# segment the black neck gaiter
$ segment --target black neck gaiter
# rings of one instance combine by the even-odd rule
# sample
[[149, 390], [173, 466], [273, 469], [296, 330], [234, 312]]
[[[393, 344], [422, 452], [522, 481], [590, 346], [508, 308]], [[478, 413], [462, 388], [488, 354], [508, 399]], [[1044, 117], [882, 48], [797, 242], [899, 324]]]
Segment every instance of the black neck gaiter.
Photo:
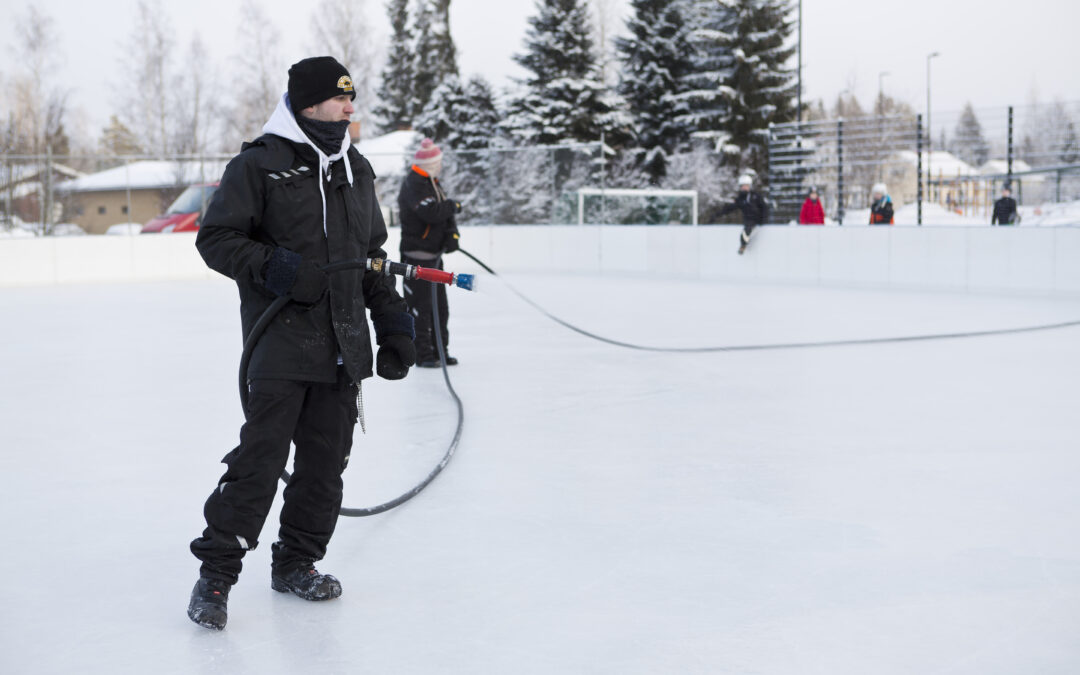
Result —
[[313, 143], [327, 155], [331, 156], [340, 152], [343, 138], [349, 125], [349, 120], [333, 122], [321, 121], [306, 117], [302, 115], [297, 115], [296, 120], [301, 130]]

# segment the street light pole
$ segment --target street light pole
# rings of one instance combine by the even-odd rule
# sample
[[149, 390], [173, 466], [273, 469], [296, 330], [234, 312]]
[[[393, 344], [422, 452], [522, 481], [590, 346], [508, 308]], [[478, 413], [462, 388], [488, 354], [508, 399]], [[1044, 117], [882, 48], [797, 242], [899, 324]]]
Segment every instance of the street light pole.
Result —
[[884, 115], [884, 106], [883, 83], [883, 77], [890, 75], [890, 71], [883, 71], [879, 73], [879, 86], [878, 109], [877, 113], [880, 117]]
[[927, 55], [926, 62], [927, 73], [926, 78], [927, 84], [926, 107], [927, 131], [927, 190], [928, 200], [932, 201], [930, 186], [930, 182], [932, 178], [931, 166], [932, 146], [931, 105], [931, 59], [939, 56], [940, 52], [933, 52]]

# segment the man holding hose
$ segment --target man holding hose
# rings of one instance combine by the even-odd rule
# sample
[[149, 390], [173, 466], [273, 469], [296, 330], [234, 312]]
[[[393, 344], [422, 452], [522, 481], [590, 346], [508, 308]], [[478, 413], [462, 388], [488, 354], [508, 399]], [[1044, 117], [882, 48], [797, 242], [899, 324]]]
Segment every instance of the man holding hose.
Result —
[[[385, 379], [402, 379], [415, 362], [414, 323], [391, 278], [375, 271], [349, 270], [328, 275], [319, 268], [333, 261], [385, 257], [386, 228], [375, 196], [372, 166], [352, 147], [347, 131], [355, 92], [349, 73], [329, 56], [304, 59], [289, 69], [288, 89], [258, 139], [244, 145], [240, 154], [230, 161], [207, 210], [195, 244], [209, 267], [237, 281], [244, 337], [275, 298], [288, 295], [292, 300], [269, 325], [253, 351], [248, 371], [248, 401], [238, 446], [222, 459], [228, 468], [205, 503], [206, 530], [189, 547], [202, 566], [188, 606], [188, 617], [203, 627], [220, 630], [226, 625], [228, 590], [237, 582], [244, 553], [255, 548], [293, 442], [296, 448], [292, 479], [284, 491], [278, 539], [272, 546], [271, 588], [309, 600], [328, 600], [342, 595], [339, 580], [317, 572], [313, 564], [324, 557], [342, 505], [342, 474], [349, 460], [354, 424], [363, 417], [360, 382], [376, 371]], [[374, 360], [366, 312], [370, 311], [379, 350]]]

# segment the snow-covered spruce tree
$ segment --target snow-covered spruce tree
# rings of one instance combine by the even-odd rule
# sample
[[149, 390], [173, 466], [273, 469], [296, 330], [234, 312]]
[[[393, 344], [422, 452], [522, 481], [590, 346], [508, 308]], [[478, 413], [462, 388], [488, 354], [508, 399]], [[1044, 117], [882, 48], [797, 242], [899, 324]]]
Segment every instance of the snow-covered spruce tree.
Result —
[[413, 93], [414, 69], [412, 45], [413, 39], [409, 23], [408, 0], [390, 0], [386, 8], [391, 22], [392, 31], [387, 60], [383, 69], [381, 84], [377, 92], [374, 112], [381, 122], [380, 130], [384, 133], [411, 127], [414, 108], [412, 101]]
[[473, 77], [464, 88], [456, 76], [449, 76], [433, 93], [427, 110], [417, 119], [416, 128], [423, 134], [432, 138], [442, 146], [445, 154], [444, 185], [454, 198], [466, 203], [466, 209], [458, 219], [459, 222], [490, 222], [490, 189], [487, 185], [492, 160], [487, 151], [497, 128], [499, 117], [491, 87], [482, 77]]
[[465, 92], [457, 76], [453, 75], [444, 79], [440, 85], [430, 94], [428, 106], [417, 114], [414, 126], [420, 133], [443, 145], [453, 148], [453, 143], [450, 139], [455, 134], [460, 123], [458, 110], [465, 105]]
[[418, 0], [418, 7], [416, 16], [415, 69], [413, 98], [416, 106], [415, 113], [419, 115], [426, 110], [434, 92], [447, 78], [458, 75], [455, 46], [449, 28], [449, 0]]
[[489, 83], [479, 75], [469, 79], [464, 91], [464, 103], [457, 111], [457, 124], [450, 141], [453, 145], [457, 172], [455, 182], [457, 193], [466, 205], [460, 221], [464, 223], [493, 222], [494, 167], [494, 156], [491, 150], [499, 119], [499, 115], [493, 91]]
[[953, 138], [948, 146], [950, 151], [963, 161], [974, 166], [980, 166], [989, 159], [990, 147], [983, 135], [981, 126], [970, 102], [965, 105], [957, 122]]
[[617, 145], [629, 140], [632, 122], [623, 110], [618, 96], [604, 85], [598, 71], [586, 0], [536, 0], [536, 15], [530, 18], [525, 41], [526, 51], [513, 58], [530, 73], [523, 82], [524, 92], [512, 101], [505, 127], [517, 141], [532, 144], [555, 144], [575, 141], [584, 142], [599, 141], [603, 132], [609, 145]]
[[727, 84], [733, 72], [735, 61], [729, 42], [734, 28], [734, 15], [726, 3], [713, 0], [684, 0], [681, 5], [691, 47], [687, 69], [680, 79], [674, 99], [684, 106], [684, 112], [674, 120], [696, 139], [706, 140], [721, 148], [730, 136], [725, 130], [730, 115], [730, 102], [736, 94]]
[[689, 98], [696, 103], [687, 119], [694, 128], [695, 136], [711, 138], [726, 155], [726, 163], [753, 170], [762, 176], [766, 173], [768, 124], [791, 121], [795, 115], [795, 74], [788, 64], [796, 48], [787, 44], [792, 28], [790, 0], [690, 0], [701, 27], [694, 33], [698, 41], [700, 62], [690, 75], [690, 84], [697, 87]]
[[677, 121], [690, 111], [687, 99], [678, 95], [685, 89], [685, 80], [691, 65], [683, 0], [632, 0], [633, 15], [626, 20], [630, 36], [616, 39], [616, 46], [622, 65], [622, 78], [618, 90], [626, 101], [636, 129], [635, 157], [648, 174], [651, 183], [658, 184], [665, 174], [668, 157], [685, 144], [689, 137], [686, 127]]

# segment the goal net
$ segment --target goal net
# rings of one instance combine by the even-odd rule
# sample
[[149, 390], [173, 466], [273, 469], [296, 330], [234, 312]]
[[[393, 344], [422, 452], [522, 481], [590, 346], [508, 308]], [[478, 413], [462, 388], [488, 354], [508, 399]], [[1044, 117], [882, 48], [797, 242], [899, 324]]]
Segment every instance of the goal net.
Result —
[[698, 194], [696, 190], [617, 189], [583, 188], [566, 194], [566, 205], [574, 209], [571, 217], [577, 224], [670, 225], [698, 225]]

